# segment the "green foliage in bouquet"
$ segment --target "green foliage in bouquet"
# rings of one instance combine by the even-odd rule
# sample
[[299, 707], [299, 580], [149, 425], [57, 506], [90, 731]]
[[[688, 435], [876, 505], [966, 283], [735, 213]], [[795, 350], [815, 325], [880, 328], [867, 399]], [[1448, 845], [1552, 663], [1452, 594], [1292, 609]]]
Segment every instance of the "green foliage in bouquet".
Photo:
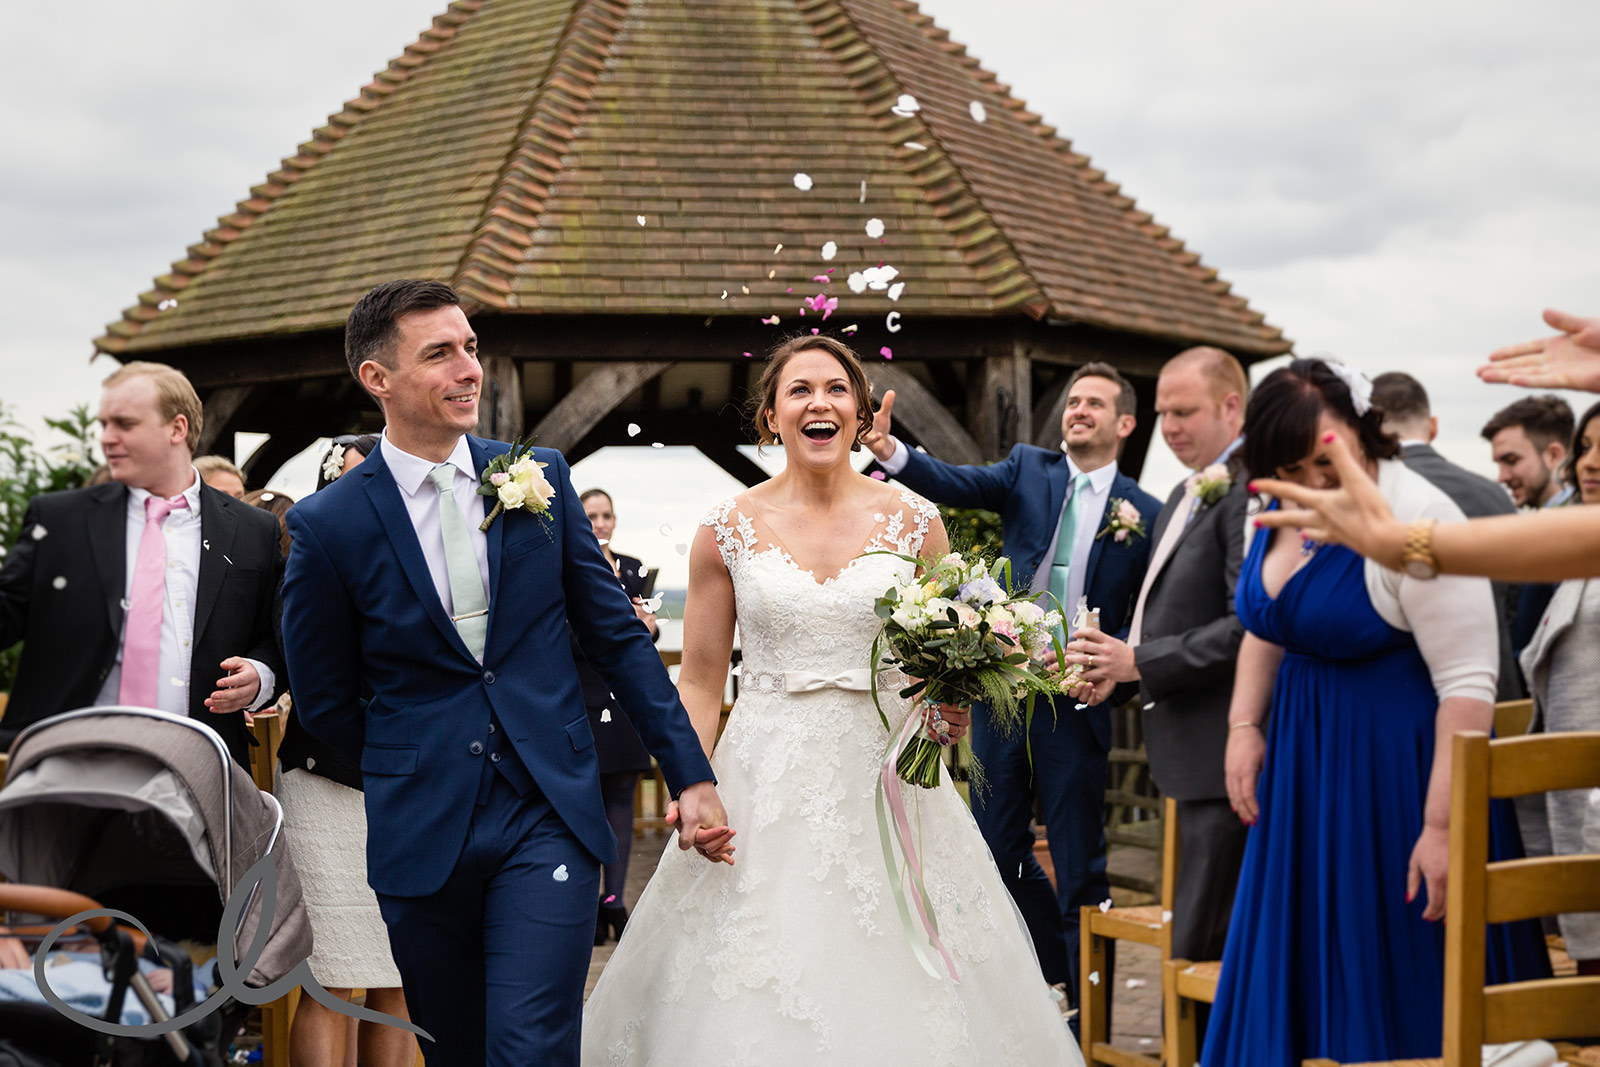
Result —
[[947, 532], [952, 549], [959, 552], [969, 552], [992, 562], [1004, 552], [1001, 521], [997, 513], [983, 509], [951, 507], [940, 505], [939, 511]]
[[[0, 404], [0, 563], [20, 536], [28, 501], [38, 494], [84, 487], [93, 471], [97, 426], [85, 405], [77, 406], [64, 419], [45, 419], [47, 427], [66, 439], [47, 448], [39, 446], [5, 406]], [[21, 644], [0, 652], [0, 691], [10, 691], [20, 657]]]
[[[965, 706], [981, 701], [988, 706], [992, 723], [1004, 730], [1027, 730], [1037, 698], [1061, 693], [1061, 680], [1044, 669], [1043, 656], [1053, 648], [1062, 662], [1065, 657], [1056, 633], [1061, 625], [1060, 613], [1041, 609], [1026, 593], [1014, 596], [1010, 563], [1003, 556], [990, 564], [978, 552], [952, 553], [930, 566], [915, 556], [887, 553], [928, 568], [920, 578], [912, 577], [889, 588], [875, 603], [875, 612], [884, 622], [870, 653], [874, 672], [898, 667], [912, 682], [898, 693], [903, 698]], [[943, 747], [920, 733], [901, 753], [896, 766], [902, 780], [926, 788], [937, 787]], [[890, 734], [896, 733], [878, 702], [878, 712]], [[963, 755], [971, 755], [963, 740]]]

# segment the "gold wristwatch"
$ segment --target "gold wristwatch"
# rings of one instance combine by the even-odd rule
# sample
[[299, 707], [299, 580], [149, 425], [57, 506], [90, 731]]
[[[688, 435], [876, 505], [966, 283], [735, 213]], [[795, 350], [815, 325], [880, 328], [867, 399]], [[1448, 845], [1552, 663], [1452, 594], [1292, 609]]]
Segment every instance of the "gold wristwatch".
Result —
[[1406, 575], [1415, 579], [1426, 580], [1435, 578], [1439, 572], [1438, 562], [1432, 551], [1432, 535], [1438, 520], [1431, 518], [1418, 518], [1409, 525], [1401, 560], [1401, 567]]

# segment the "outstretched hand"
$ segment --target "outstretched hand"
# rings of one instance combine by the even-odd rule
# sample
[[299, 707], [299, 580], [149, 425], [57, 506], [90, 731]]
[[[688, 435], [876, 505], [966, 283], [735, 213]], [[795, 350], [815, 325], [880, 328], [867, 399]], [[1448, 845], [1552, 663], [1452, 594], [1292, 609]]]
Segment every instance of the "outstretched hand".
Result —
[[713, 862], [725, 862], [731, 866], [735, 863], [731, 855], [737, 849], [731, 843], [736, 832], [727, 826], [727, 816], [713, 784], [709, 781], [702, 781], [684, 789], [677, 798], [669, 803], [664, 822], [678, 827], [678, 845], [681, 851], [693, 848], [704, 858]]
[[1476, 370], [1480, 379], [1489, 383], [1500, 383], [1532, 388], [1562, 388], [1600, 392], [1600, 317], [1585, 318], [1554, 309], [1544, 311], [1544, 322], [1561, 332], [1554, 336], [1503, 347], [1490, 354], [1488, 363]]
[[1250, 490], [1275, 497], [1285, 505], [1276, 511], [1263, 513], [1255, 518], [1256, 526], [1268, 528], [1299, 528], [1303, 537], [1311, 542], [1343, 544], [1391, 569], [1399, 569], [1406, 537], [1406, 526], [1394, 518], [1393, 513], [1377, 486], [1339, 436], [1330, 432], [1324, 438], [1325, 452], [1337, 471], [1341, 484], [1335, 489], [1318, 490], [1275, 479], [1257, 479], [1250, 484]]
[[894, 455], [896, 447], [890, 436], [891, 415], [895, 394], [894, 390], [888, 390], [884, 395], [880, 407], [874, 416], [872, 428], [862, 439], [862, 443], [869, 449], [879, 462], [886, 462]]

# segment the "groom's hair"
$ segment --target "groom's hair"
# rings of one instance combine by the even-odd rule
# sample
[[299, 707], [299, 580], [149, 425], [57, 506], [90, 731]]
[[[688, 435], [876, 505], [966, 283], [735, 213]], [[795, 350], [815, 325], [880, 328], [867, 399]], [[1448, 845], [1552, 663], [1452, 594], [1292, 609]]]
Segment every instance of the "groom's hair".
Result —
[[796, 355], [805, 351], [819, 351], [833, 356], [840, 364], [850, 385], [856, 403], [858, 423], [854, 439], [853, 450], [858, 449], [862, 437], [872, 429], [873, 420], [872, 388], [859, 359], [847, 344], [830, 336], [806, 334], [793, 337], [781, 343], [769, 353], [764, 371], [750, 399], [748, 414], [759, 446], [777, 443], [777, 437], [768, 424], [767, 413], [775, 408], [784, 366]]
[[359, 381], [359, 367], [369, 359], [393, 368], [391, 346], [397, 334], [396, 320], [408, 313], [460, 305], [460, 298], [452, 287], [442, 282], [410, 279], [383, 283], [371, 289], [359, 299], [349, 314], [345, 324], [345, 352], [350, 373]]

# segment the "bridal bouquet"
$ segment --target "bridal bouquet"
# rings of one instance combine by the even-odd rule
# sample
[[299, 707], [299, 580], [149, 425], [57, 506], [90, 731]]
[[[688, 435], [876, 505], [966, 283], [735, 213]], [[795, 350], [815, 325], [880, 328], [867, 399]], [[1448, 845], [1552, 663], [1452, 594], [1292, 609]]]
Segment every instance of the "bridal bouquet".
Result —
[[[1002, 729], [1028, 726], [1036, 697], [1060, 694], [1064, 676], [1047, 672], [1042, 659], [1053, 647], [1061, 663], [1066, 660], [1057, 637], [1062, 621], [1060, 611], [1043, 609], [1026, 594], [1012, 594], [1010, 562], [1003, 557], [989, 563], [977, 556], [952, 553], [929, 567], [923, 575], [898, 582], [876, 600], [876, 614], [885, 621], [871, 649], [873, 670], [897, 668], [913, 679], [899, 696], [962, 706], [981, 701], [988, 705], [992, 721]], [[897, 771], [901, 780], [927, 789], [938, 786], [943, 747], [919, 730], [915, 739], [909, 739], [911, 721], [921, 722], [922, 706], [916, 707], [898, 733]], [[879, 704], [878, 711], [891, 735], [895, 733]], [[926, 562], [909, 556], [900, 556], [924, 566]]]

